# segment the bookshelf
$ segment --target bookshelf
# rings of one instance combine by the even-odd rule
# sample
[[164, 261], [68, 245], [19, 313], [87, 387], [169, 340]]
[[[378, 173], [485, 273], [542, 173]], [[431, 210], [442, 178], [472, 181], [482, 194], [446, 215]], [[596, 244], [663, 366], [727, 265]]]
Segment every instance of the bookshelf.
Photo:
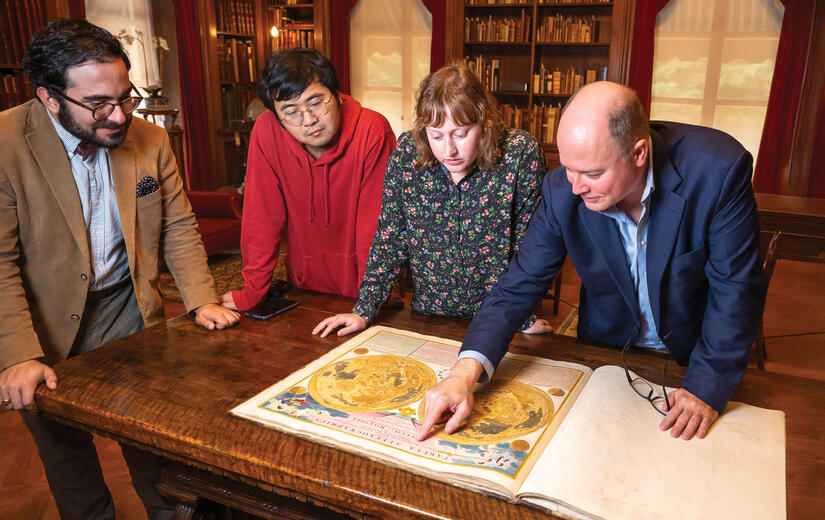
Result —
[[[198, 3], [199, 17], [204, 25], [204, 36], [201, 42], [204, 76], [203, 82], [207, 108], [207, 118], [214, 177], [213, 187], [239, 184], [243, 181], [245, 158], [242, 143], [252, 125], [245, 117], [247, 108], [257, 95], [259, 78], [267, 59], [274, 51], [306, 46], [315, 48], [329, 56], [330, 49], [325, 49], [323, 35], [328, 33], [328, 0], [207, 0]], [[272, 36], [272, 26], [277, 28], [278, 36]]]
[[46, 6], [39, 0], [18, 0], [17, 2], [5, 1], [0, 3], [0, 111], [4, 110], [23, 103], [34, 96], [34, 90], [25, 77], [22, 65], [23, 55], [34, 32], [44, 25], [47, 19]]
[[582, 85], [602, 78], [626, 84], [628, 59], [632, 27], [631, 1], [621, 0], [584, 1], [570, 0], [452, 0], [447, 7], [447, 60], [464, 58], [499, 102], [505, 124], [528, 131], [540, 142], [551, 166], [558, 164], [558, 150], [555, 143], [555, 135], [562, 106], [574, 91]]

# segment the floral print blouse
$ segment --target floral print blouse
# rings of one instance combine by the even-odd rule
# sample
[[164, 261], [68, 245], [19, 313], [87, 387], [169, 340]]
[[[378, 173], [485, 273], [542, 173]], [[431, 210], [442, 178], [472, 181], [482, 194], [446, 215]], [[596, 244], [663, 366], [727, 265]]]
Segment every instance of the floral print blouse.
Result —
[[[408, 261], [414, 288], [411, 307], [419, 313], [470, 319], [480, 307], [484, 298], [507, 268], [524, 235], [532, 215], [540, 200], [542, 178], [547, 169], [543, 154], [534, 138], [523, 130], [507, 129], [494, 167], [488, 171], [474, 170], [456, 185], [441, 162], [422, 170], [416, 169], [417, 148], [410, 132], [402, 133], [390, 158], [384, 181], [382, 204], [375, 236], [367, 259], [366, 270], [353, 312], [371, 322], [389, 295], [404, 265]], [[527, 328], [536, 320], [532, 315], [522, 326]]]

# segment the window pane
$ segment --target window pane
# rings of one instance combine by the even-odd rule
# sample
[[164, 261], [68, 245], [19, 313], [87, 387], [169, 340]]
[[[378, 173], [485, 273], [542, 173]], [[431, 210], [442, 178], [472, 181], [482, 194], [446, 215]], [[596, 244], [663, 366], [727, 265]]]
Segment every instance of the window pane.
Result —
[[700, 37], [663, 37], [656, 39], [653, 68], [652, 96], [688, 99], [703, 99], [707, 72], [710, 39]]
[[364, 87], [385, 87], [402, 88], [402, 37], [367, 36], [364, 40], [365, 47], [371, 50], [366, 53], [365, 74], [361, 79]]
[[728, 133], [736, 138], [753, 156], [755, 161], [758, 153], [766, 111], [766, 106], [749, 106], [717, 105], [714, 116], [713, 127]]
[[702, 106], [699, 104], [682, 104], [651, 101], [651, 119], [658, 120], [672, 121], [699, 125], [701, 122], [701, 116]]
[[[361, 99], [359, 100], [362, 104], [380, 113], [386, 117], [390, 123], [400, 122], [402, 118], [402, 93], [400, 90], [396, 91], [390, 91], [377, 89], [365, 88], [361, 91]], [[395, 128], [392, 129], [397, 132]]]
[[724, 44], [718, 92], [718, 98], [723, 99], [759, 100], [767, 102], [769, 95], [778, 44], [778, 37], [768, 37], [766, 38], [727, 38]]

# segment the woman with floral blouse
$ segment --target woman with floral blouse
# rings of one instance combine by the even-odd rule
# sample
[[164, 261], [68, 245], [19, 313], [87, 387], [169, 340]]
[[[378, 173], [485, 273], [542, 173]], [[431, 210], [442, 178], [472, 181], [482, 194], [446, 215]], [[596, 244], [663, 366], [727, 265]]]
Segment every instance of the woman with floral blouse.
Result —
[[[506, 128], [501, 123], [496, 101], [464, 63], [445, 66], [422, 81], [416, 105], [416, 119], [412, 131], [402, 134], [388, 163], [377, 230], [367, 260], [365, 275], [359, 289], [359, 299], [350, 314], [341, 314], [322, 320], [312, 332], [323, 337], [340, 327], [339, 336], [365, 329], [389, 295], [405, 263], [409, 262], [414, 288], [411, 306], [418, 313], [471, 319], [498, 278], [505, 272], [523, 237], [532, 214], [539, 204], [542, 179], [547, 167], [536, 140], [524, 131]], [[543, 333], [552, 331], [548, 321], [530, 316], [524, 321], [522, 333]]]

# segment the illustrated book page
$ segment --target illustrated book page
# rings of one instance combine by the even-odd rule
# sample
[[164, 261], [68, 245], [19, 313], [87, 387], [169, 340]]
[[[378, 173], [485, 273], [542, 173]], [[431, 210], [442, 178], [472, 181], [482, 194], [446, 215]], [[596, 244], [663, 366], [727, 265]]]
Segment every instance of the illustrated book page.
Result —
[[732, 402], [718, 418], [705, 438], [684, 441], [658, 429], [663, 416], [629, 387], [623, 367], [606, 366], [596, 369], [570, 412], [520, 490], [519, 499], [547, 509], [585, 518], [634, 519], [684, 519], [717, 518], [780, 519], [786, 518], [785, 413]]
[[461, 343], [391, 328], [376, 326], [368, 329], [233, 409], [231, 413], [279, 430], [360, 455], [381, 460], [397, 467], [466, 488], [513, 499], [519, 487], [556, 431], [592, 373], [587, 366], [507, 353], [491, 381], [476, 387], [473, 412], [466, 425], [450, 436], [439, 430], [422, 443], [415, 440], [423, 419], [425, 392], [448, 374], [458, 355]]

